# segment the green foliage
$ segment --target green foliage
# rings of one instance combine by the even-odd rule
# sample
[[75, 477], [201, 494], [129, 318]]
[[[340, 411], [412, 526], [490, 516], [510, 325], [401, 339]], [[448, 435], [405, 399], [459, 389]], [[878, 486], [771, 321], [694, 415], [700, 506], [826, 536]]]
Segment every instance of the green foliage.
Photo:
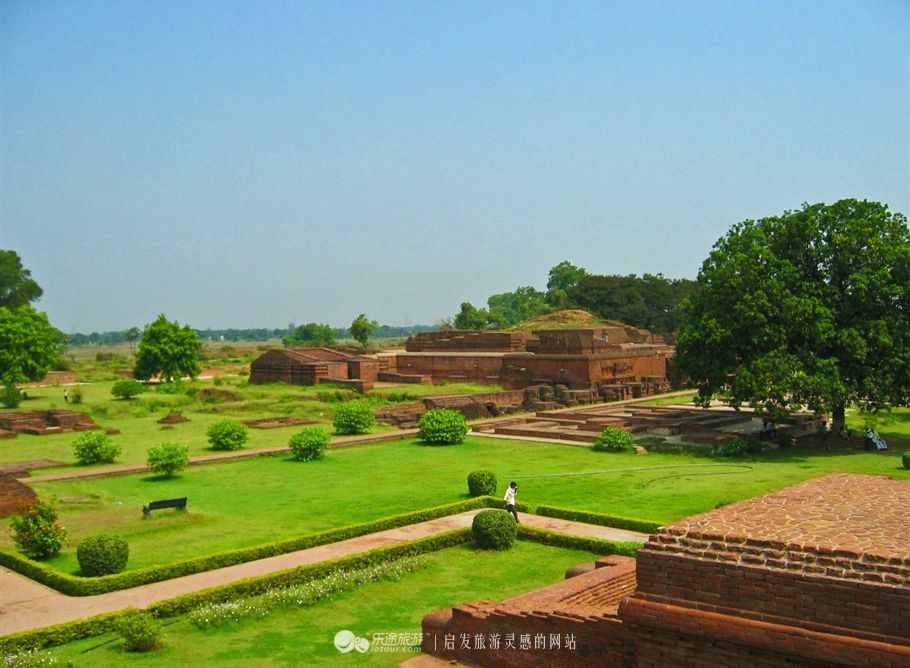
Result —
[[[29, 649], [15, 654], [4, 655], [1, 664], [4, 668], [48, 668], [58, 666], [63, 666], [59, 658], [52, 654], [42, 651]], [[67, 666], [72, 665], [68, 663]]]
[[513, 292], [509, 292], [492, 295], [488, 299], [488, 306], [490, 321], [497, 328], [507, 328], [518, 324], [523, 321], [551, 311], [552, 309], [546, 300], [546, 295], [532, 287], [527, 286], [518, 288]]
[[286, 336], [282, 340], [285, 346], [293, 347], [296, 346], [329, 346], [335, 343], [336, 336], [335, 331], [330, 325], [311, 322], [300, 326], [294, 329]]
[[313, 426], [305, 428], [298, 433], [293, 435], [290, 440], [289, 445], [291, 449], [293, 458], [299, 461], [309, 461], [322, 458], [330, 440], [330, 436], [323, 428], [316, 426]]
[[30, 381], [36, 381], [42, 379], [59, 358], [60, 348], [65, 340], [64, 335], [50, 324], [45, 313], [39, 312], [28, 306], [20, 306], [12, 309], [0, 305], [0, 382], [7, 384]]
[[79, 464], [86, 465], [100, 463], [111, 463], [121, 454], [122, 450], [120, 446], [116, 445], [108, 435], [99, 431], [87, 431], [79, 434], [74, 440], [72, 444], [75, 456]]
[[353, 400], [359, 396], [355, 391], [346, 389], [337, 389], [335, 390], [318, 390], [316, 393], [316, 400], [327, 403], [333, 403], [344, 402]]
[[82, 404], [83, 400], [83, 394], [80, 388], [76, 387], [69, 391], [69, 403], [74, 404]]
[[606, 427], [597, 436], [592, 446], [593, 450], [608, 452], [621, 452], [629, 450], [633, 444], [633, 437], [626, 431], [617, 427]]
[[124, 379], [114, 383], [111, 389], [112, 396], [121, 399], [128, 400], [132, 399], [142, 393], [145, 389], [143, 384], [133, 379]]
[[542, 505], [535, 509], [535, 514], [598, 525], [647, 533], [654, 533], [660, 528], [660, 524], [652, 521], [605, 514], [574, 510], [550, 506]]
[[728, 443], [716, 446], [711, 451], [711, 456], [734, 458], [760, 454], [763, 449], [763, 444], [759, 441], [744, 437], [740, 437], [733, 440]]
[[435, 408], [428, 411], [420, 418], [418, 437], [425, 443], [435, 445], [449, 445], [462, 443], [469, 429], [464, 415], [457, 411], [444, 408]]
[[467, 478], [467, 482], [470, 496], [474, 497], [488, 495], [495, 495], [497, 486], [497, 480], [494, 472], [483, 470], [470, 472]]
[[365, 314], [361, 313], [353, 320], [349, 330], [352, 337], [364, 347], [366, 347], [369, 339], [379, 327], [379, 322], [369, 320]]
[[776, 415], [802, 407], [832, 415], [836, 432], [850, 403], [868, 410], [903, 404], [910, 395], [910, 237], [905, 217], [876, 202], [845, 199], [832, 205], [814, 204], [781, 215], [738, 223], [717, 243], [699, 271], [697, 292], [687, 302], [677, 348], [677, 362], [699, 390], [698, 400], [704, 404], [717, 394], [726, 393], [732, 405], [749, 404]]
[[223, 451], [233, 451], [243, 448], [248, 438], [248, 431], [246, 427], [239, 422], [228, 420], [222, 420], [211, 425], [207, 431], [207, 436], [211, 449]]
[[904, 469], [910, 469], [910, 451], [902, 453], [902, 464]]
[[504, 550], [511, 548], [517, 536], [518, 526], [511, 514], [504, 510], [493, 509], [482, 511], [475, 516], [472, 523], [472, 534], [475, 544], [482, 549]]
[[129, 548], [126, 540], [120, 537], [106, 534], [98, 534], [82, 540], [77, 547], [77, 557], [80, 567], [81, 575], [88, 577], [95, 577], [119, 573], [125, 569], [129, 556]]
[[159, 622], [148, 612], [133, 610], [128, 614], [123, 615], [117, 623], [116, 628], [118, 633], [124, 641], [124, 649], [129, 652], [145, 652], [153, 650], [161, 645], [161, 631]]
[[39, 299], [43, 295], [43, 290], [31, 277], [30, 271], [24, 267], [18, 254], [12, 250], [0, 250], [0, 307], [15, 308], [25, 306]]
[[550, 269], [548, 277], [546, 298], [548, 303], [555, 308], [566, 308], [570, 305], [568, 295], [569, 290], [573, 288], [583, 279], [589, 275], [584, 268], [578, 267], [567, 261], [563, 261]]
[[147, 453], [147, 463], [150, 470], [164, 477], [172, 477], [178, 472], [186, 468], [189, 464], [189, 447], [185, 445], [176, 443], [163, 443], [149, 449]]
[[454, 318], [453, 324], [456, 329], [463, 330], [480, 330], [484, 329], [489, 325], [490, 315], [486, 309], [479, 309], [468, 302], [462, 302], [459, 313]]
[[604, 319], [619, 320], [627, 324], [647, 329], [659, 334], [671, 334], [679, 328], [680, 304], [694, 290], [695, 282], [687, 279], [668, 279], [660, 275], [645, 274], [640, 277], [633, 275], [587, 275], [567, 291], [568, 305], [585, 309]]
[[49, 559], [57, 555], [62, 547], [66, 537], [66, 531], [57, 521], [58, 517], [54, 507], [39, 501], [38, 504], [15, 516], [10, 519], [10, 529], [14, 544], [24, 554], [31, 559], [38, 560], [44, 560]]
[[518, 535], [520, 539], [536, 542], [541, 544], [572, 549], [586, 550], [598, 555], [609, 555], [613, 554], [634, 557], [641, 547], [640, 543], [629, 541], [613, 541], [596, 538], [589, 538], [569, 535], [521, 525], [518, 528]]
[[0, 391], [0, 404], [7, 408], [15, 408], [19, 406], [22, 400], [22, 393], [14, 383], [5, 383]]
[[146, 327], [139, 342], [134, 369], [134, 377], [140, 380], [147, 380], [158, 374], [168, 383], [186, 376], [195, 378], [200, 370], [200, 358], [202, 350], [202, 344], [195, 330], [186, 325], [182, 326], [177, 322], [168, 321], [163, 313], [155, 321]]
[[366, 434], [376, 423], [371, 404], [363, 399], [340, 404], [336, 409], [333, 424], [336, 433], [342, 435]]

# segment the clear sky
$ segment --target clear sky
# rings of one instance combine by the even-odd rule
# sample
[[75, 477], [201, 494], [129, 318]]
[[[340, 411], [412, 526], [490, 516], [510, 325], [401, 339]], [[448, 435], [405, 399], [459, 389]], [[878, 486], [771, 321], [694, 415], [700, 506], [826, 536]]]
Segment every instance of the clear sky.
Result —
[[549, 267], [566, 258], [597, 273], [661, 272], [670, 277], [694, 277], [711, 244], [734, 222], [841, 197], [874, 198], [910, 215], [910, 3], [906, 0], [747, 2], [320, 2], [226, 0], [153, 2], [0, 0], [0, 248], [16, 249], [46, 292], [38, 305], [65, 331], [105, 330], [147, 324], [159, 311], [197, 327], [276, 326], [315, 320], [346, 326], [359, 311], [389, 324], [427, 323], [454, 313], [463, 299], [483, 303], [489, 294], [528, 284], [543, 288]]

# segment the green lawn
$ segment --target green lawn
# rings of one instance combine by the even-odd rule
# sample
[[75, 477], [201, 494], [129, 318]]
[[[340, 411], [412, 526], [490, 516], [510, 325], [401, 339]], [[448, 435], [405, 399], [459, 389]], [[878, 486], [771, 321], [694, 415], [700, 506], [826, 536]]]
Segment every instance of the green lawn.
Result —
[[[788, 451], [771, 453], [754, 459], [728, 460], [685, 454], [611, 454], [565, 445], [471, 437], [461, 446], [428, 448], [411, 439], [330, 451], [324, 460], [301, 464], [282, 457], [260, 458], [192, 468], [179, 477], [168, 481], [141, 475], [34, 484], [40, 496], [57, 504], [71, 536], [70, 544], [50, 565], [75, 573], [75, 544], [83, 537], [102, 530], [123, 534], [131, 545], [130, 569], [147, 567], [330, 529], [465, 499], [467, 474], [474, 469], [491, 469], [499, 478], [499, 494], [511, 478], [519, 482], [519, 500], [533, 505], [546, 504], [668, 522], [819, 475], [840, 471], [882, 474], [907, 479], [910, 473], [901, 468], [898, 445], [910, 446], [910, 411], [902, 411], [897, 422], [881, 429], [893, 444], [889, 453]], [[190, 512], [161, 511], [144, 521], [139, 508], [150, 500], [188, 495]], [[11, 544], [5, 531], [0, 530], [0, 544]]]
[[468, 546], [453, 548], [426, 555], [428, 566], [395, 582], [372, 583], [308, 608], [278, 611], [263, 619], [248, 620], [217, 629], [201, 631], [181, 617], [165, 628], [165, 645], [161, 650], [144, 655], [129, 654], [121, 650], [119, 640], [111, 635], [86, 639], [55, 649], [53, 653], [73, 662], [75, 666], [140, 666], [152, 668], [178, 666], [288, 667], [321, 665], [342, 666], [396, 666], [411, 655], [407, 653], [339, 654], [332, 645], [336, 631], [347, 629], [362, 637], [371, 638], [373, 633], [419, 633], [421, 617], [432, 610], [473, 600], [507, 598], [561, 580], [567, 567], [594, 559], [590, 553], [518, 541], [511, 550], [504, 552], [477, 551]]

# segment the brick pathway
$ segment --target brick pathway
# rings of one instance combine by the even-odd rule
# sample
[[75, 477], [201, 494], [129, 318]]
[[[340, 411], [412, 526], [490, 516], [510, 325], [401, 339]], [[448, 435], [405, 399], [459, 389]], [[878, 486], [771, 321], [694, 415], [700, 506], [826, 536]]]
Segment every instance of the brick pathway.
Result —
[[[132, 607], [140, 608], [185, 594], [295, 567], [343, 557], [381, 547], [389, 546], [469, 526], [477, 510], [449, 516], [390, 530], [382, 531], [338, 542], [196, 574], [95, 596], [71, 597], [58, 592], [0, 566], [0, 635], [30, 630]], [[520, 519], [528, 526], [574, 535], [622, 541], [646, 542], [647, 535], [635, 532], [541, 516], [522, 514]]]

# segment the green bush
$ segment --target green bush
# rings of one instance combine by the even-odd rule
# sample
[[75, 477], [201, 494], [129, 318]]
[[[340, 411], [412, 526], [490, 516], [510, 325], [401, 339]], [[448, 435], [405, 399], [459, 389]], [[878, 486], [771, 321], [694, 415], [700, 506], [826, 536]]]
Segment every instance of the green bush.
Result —
[[10, 519], [10, 529], [13, 540], [18, 549], [29, 558], [36, 560], [44, 560], [49, 559], [57, 555], [61, 549], [66, 537], [66, 531], [57, 521], [58, 517], [54, 508], [46, 503], [40, 503], [15, 516]]
[[210, 426], [207, 432], [208, 439], [211, 449], [215, 450], [228, 451], [238, 450], [244, 447], [248, 437], [247, 430], [245, 426], [237, 422], [229, 420], [222, 420]]
[[434, 408], [425, 413], [420, 419], [418, 437], [424, 442], [430, 444], [449, 445], [462, 443], [468, 431], [468, 426], [464, 415], [457, 411], [444, 408]]
[[910, 451], [902, 453], [902, 463], [904, 468], [906, 469], [910, 469]]
[[128, 400], [132, 399], [144, 391], [144, 387], [142, 383], [133, 379], [126, 379], [115, 382], [111, 389], [112, 396], [121, 399]]
[[711, 456], [730, 458], [735, 458], [750, 455], [760, 454], [764, 447], [762, 443], [756, 440], [740, 437], [728, 443], [714, 447], [711, 451]]
[[[50, 653], [37, 650], [28, 649], [18, 653], [5, 655], [0, 662], [0, 666], [4, 668], [48, 668], [64, 665], [58, 657]], [[65, 664], [69, 666], [73, 664]]]
[[124, 570], [128, 561], [129, 551], [128, 543], [123, 538], [106, 534], [100, 534], [86, 538], [77, 547], [77, 559], [80, 565], [81, 576], [94, 577], [118, 573]]
[[323, 429], [317, 426], [305, 427], [302, 431], [292, 436], [289, 443], [292, 452], [293, 458], [299, 461], [309, 461], [322, 458], [330, 440], [330, 435]]
[[150, 470], [164, 477], [171, 477], [188, 466], [189, 462], [189, 447], [185, 445], [176, 443], [163, 443], [147, 450], [147, 462]]
[[123, 616], [117, 624], [117, 632], [123, 638], [125, 651], [134, 652], [147, 652], [155, 649], [161, 644], [161, 632], [159, 623], [150, 613], [137, 610]]
[[633, 440], [631, 434], [621, 428], [615, 427], [605, 427], [598, 435], [592, 447], [594, 451], [613, 452], [622, 452], [632, 448]]
[[90, 431], [79, 434], [73, 442], [74, 455], [79, 463], [85, 465], [99, 463], [111, 463], [121, 454], [121, 447], [115, 444], [107, 434], [97, 431]]
[[362, 400], [344, 402], [337, 407], [333, 421], [333, 425], [336, 433], [342, 435], [364, 434], [369, 432], [370, 428], [376, 423], [370, 403]]
[[76, 387], [69, 392], [69, 403], [74, 404], [82, 404], [83, 400], [83, 396], [81, 388]]
[[467, 478], [469, 492], [472, 497], [487, 495], [494, 495], [497, 487], [497, 479], [493, 472], [482, 470], [470, 472]]
[[472, 524], [472, 533], [475, 544], [483, 549], [505, 550], [512, 546], [517, 536], [518, 526], [511, 514], [503, 510], [485, 510], [475, 515]]
[[22, 400], [22, 394], [15, 384], [8, 383], [5, 384], [0, 392], [0, 403], [7, 408], [15, 408], [19, 406]]
[[534, 512], [539, 515], [617, 528], [646, 533], [655, 533], [662, 525], [654, 521], [583, 511], [574, 510], [543, 505], [538, 505]]

